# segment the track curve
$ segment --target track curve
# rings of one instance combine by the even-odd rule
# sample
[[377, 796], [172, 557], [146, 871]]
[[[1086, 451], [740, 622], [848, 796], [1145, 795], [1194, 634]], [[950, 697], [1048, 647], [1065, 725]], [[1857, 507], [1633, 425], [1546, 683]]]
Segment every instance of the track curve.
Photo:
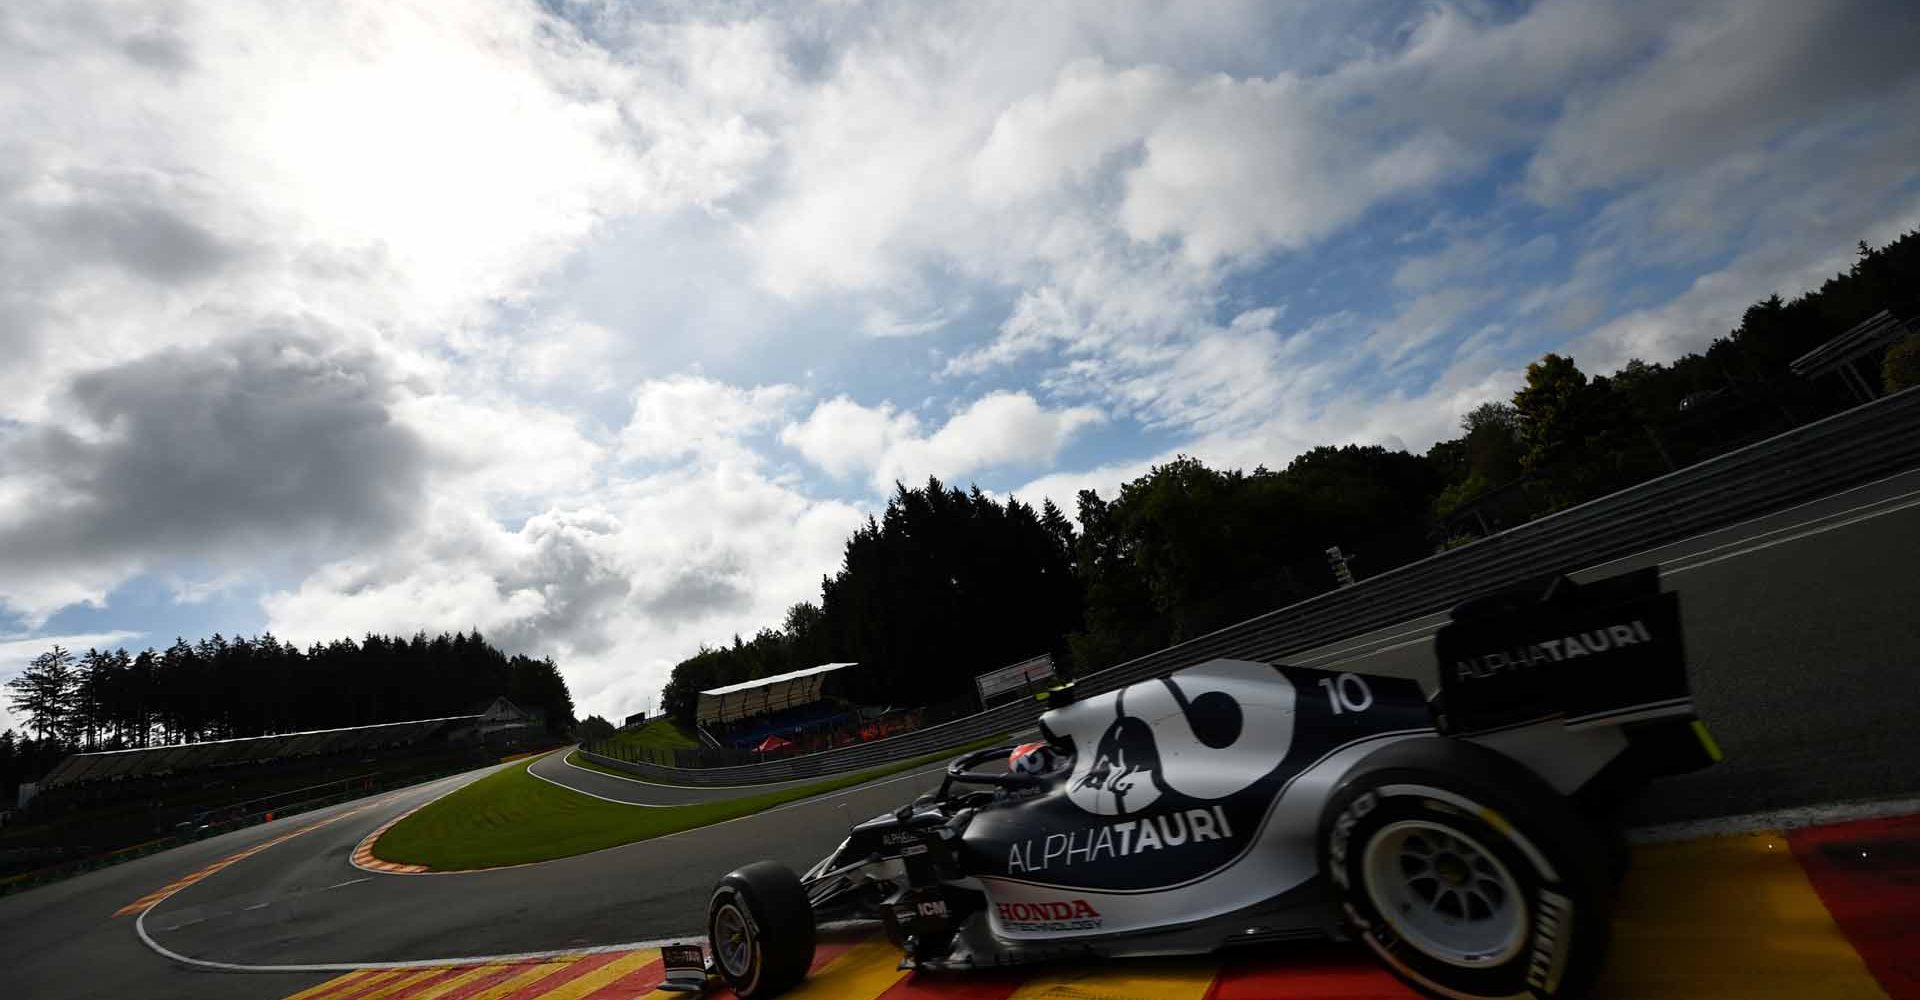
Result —
[[840, 841], [850, 820], [863, 819], [935, 785], [942, 768], [934, 766], [699, 829], [555, 861], [472, 872], [396, 876], [353, 868], [349, 856], [359, 841], [379, 826], [458, 786], [425, 786], [358, 815], [241, 861], [155, 905], [144, 917], [144, 932], [162, 949], [203, 961], [251, 966], [321, 965], [412, 961], [588, 947], [662, 938], [697, 932], [708, 892], [718, 878], [747, 858], [768, 857], [804, 868]]
[[833, 780], [832, 775], [741, 786], [683, 786], [651, 782], [638, 777], [617, 776], [573, 763], [571, 759], [576, 747], [541, 758], [529, 767], [529, 772], [542, 779], [604, 800], [643, 806], [666, 806], [702, 803], [762, 794]]

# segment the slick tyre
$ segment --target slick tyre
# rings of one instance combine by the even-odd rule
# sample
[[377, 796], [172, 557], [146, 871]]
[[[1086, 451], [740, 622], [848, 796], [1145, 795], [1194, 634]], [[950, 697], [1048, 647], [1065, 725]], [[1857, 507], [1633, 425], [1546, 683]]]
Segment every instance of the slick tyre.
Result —
[[1571, 998], [1585, 996], [1602, 966], [1609, 939], [1609, 876], [1605, 841], [1577, 818], [1564, 799], [1526, 768], [1490, 750], [1458, 740], [1432, 739], [1395, 744], [1357, 765], [1330, 797], [1320, 826], [1319, 857], [1340, 920], [1398, 977], [1426, 995], [1461, 1000], [1485, 998]]
[[776, 996], [799, 983], [812, 965], [815, 949], [815, 926], [809, 902], [797, 876], [787, 867], [764, 860], [739, 868], [720, 881], [710, 899], [706, 930], [715, 966], [737, 997], [747, 1000]]

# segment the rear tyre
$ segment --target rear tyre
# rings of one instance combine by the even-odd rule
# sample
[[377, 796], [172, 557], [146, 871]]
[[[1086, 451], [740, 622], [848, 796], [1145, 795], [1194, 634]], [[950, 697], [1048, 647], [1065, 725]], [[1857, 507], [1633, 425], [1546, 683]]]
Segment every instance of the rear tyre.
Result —
[[801, 982], [812, 963], [815, 949], [815, 926], [809, 901], [796, 874], [781, 864], [762, 860], [733, 871], [717, 885], [710, 899], [707, 926], [710, 949], [716, 968], [741, 1000], [773, 997]]
[[1526, 768], [1484, 747], [1456, 740], [1432, 739], [1395, 744], [1360, 763], [1330, 797], [1321, 825], [1320, 860], [1342, 922], [1399, 978], [1427, 995], [1462, 1000], [1516, 997], [1557, 998], [1585, 996], [1603, 964], [1609, 937], [1608, 860], [1605, 842], [1577, 818], [1564, 799]]

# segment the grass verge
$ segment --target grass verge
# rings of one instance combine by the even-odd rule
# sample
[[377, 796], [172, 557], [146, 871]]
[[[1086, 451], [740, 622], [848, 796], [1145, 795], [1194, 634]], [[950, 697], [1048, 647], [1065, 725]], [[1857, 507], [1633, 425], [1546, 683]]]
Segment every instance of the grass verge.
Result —
[[649, 721], [634, 729], [618, 731], [607, 741], [612, 744], [639, 749], [661, 750], [684, 749], [697, 749], [700, 745], [697, 738], [679, 725], [670, 717], [662, 717]]
[[[569, 764], [616, 777], [659, 785], [678, 787], [699, 788], [712, 787], [664, 778], [645, 776], [606, 765], [587, 758], [576, 749], [568, 752], [566, 760]], [[964, 746], [958, 749], [914, 760], [936, 760], [946, 757], [956, 756], [973, 748], [991, 745], [995, 739]]]
[[684, 786], [684, 783], [647, 777], [602, 764], [583, 757], [577, 749], [568, 751], [566, 762], [572, 765], [617, 777], [663, 785]]
[[583, 757], [577, 750], [569, 752], [567, 761], [574, 765], [614, 776], [656, 784], [680, 787], [706, 787], [666, 778], [644, 776], [604, 765]]
[[958, 748], [852, 774], [757, 795], [680, 806], [648, 807], [608, 802], [570, 791], [530, 775], [524, 765], [512, 766], [467, 785], [420, 808], [387, 831], [374, 844], [375, 857], [392, 862], [423, 865], [435, 870], [466, 870], [559, 859], [709, 825], [942, 761], [1004, 739], [997, 737]]

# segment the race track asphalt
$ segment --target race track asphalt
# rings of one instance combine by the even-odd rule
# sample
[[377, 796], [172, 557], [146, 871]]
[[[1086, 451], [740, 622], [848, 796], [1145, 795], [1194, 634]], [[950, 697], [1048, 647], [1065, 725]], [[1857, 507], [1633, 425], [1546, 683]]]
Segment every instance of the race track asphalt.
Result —
[[[837, 843], [848, 822], [889, 808], [936, 783], [939, 769], [931, 767], [696, 831], [556, 862], [470, 874], [388, 875], [354, 869], [348, 856], [367, 832], [484, 771], [241, 831], [0, 900], [0, 962], [8, 997], [281, 997], [328, 979], [328, 973], [223, 973], [188, 969], [151, 949], [115, 910], [212, 863], [322, 820], [334, 821], [235, 862], [154, 905], [143, 920], [154, 945], [193, 959], [251, 966], [420, 960], [585, 947], [674, 936], [697, 930], [707, 890], [729, 867], [764, 856], [803, 868]], [[1920, 743], [1912, 732], [1920, 711], [1920, 614], [1920, 470], [1820, 501], [1594, 569], [1596, 575], [1657, 562], [1682, 598], [1698, 705], [1730, 759], [1718, 768], [1658, 784], [1640, 808], [1639, 821], [1659, 822], [1864, 797], [1907, 796], [1920, 792]], [[1424, 619], [1288, 657], [1294, 663], [1431, 678], [1430, 632], [1439, 622]], [[641, 799], [728, 791], [632, 783], [547, 760], [540, 773], [605, 778], [598, 788]]]
[[616, 776], [568, 762], [570, 750], [541, 758], [529, 768], [537, 776], [597, 797], [634, 804], [661, 806], [701, 803], [751, 795], [756, 795], [819, 783], [831, 778], [814, 777], [747, 786], [688, 786], [672, 785]]

